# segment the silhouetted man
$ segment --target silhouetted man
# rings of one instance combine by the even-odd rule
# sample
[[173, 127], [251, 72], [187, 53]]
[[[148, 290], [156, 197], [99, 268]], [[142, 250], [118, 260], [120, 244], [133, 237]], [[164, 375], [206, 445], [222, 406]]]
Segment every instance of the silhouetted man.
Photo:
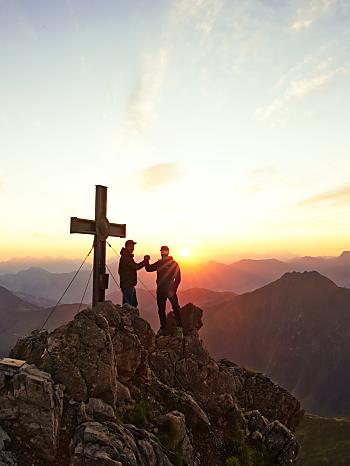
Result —
[[180, 309], [177, 294], [177, 290], [181, 280], [181, 274], [179, 265], [169, 254], [169, 248], [166, 246], [162, 246], [160, 250], [162, 258], [153, 264], [146, 263], [145, 268], [147, 272], [157, 271], [157, 298], [158, 310], [160, 321], [160, 332], [164, 331], [166, 323], [166, 302], [168, 298], [172, 305], [174, 312], [178, 330], [178, 335], [182, 337], [182, 323]]
[[129, 304], [135, 307], [138, 305], [136, 293], [137, 275], [137, 271], [141, 269], [149, 262], [150, 256], [144, 256], [144, 260], [140, 263], [136, 263], [134, 259], [134, 245], [138, 244], [132, 240], [127, 240], [125, 243], [125, 247], [121, 249], [120, 253], [121, 257], [120, 258], [118, 272], [120, 276], [120, 287], [122, 291], [123, 297], [123, 304]]

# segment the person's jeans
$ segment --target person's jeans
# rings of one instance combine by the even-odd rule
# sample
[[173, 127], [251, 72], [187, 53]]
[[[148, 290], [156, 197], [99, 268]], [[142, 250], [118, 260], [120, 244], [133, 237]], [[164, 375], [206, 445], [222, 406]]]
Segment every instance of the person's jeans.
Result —
[[126, 288], [122, 290], [123, 298], [123, 302], [122, 300], [123, 305], [126, 304], [136, 307], [138, 306], [137, 296], [136, 295], [136, 291], [135, 287], [130, 287], [132, 288]]
[[158, 291], [157, 294], [158, 314], [159, 312], [160, 324], [161, 328], [164, 328], [166, 324], [166, 301], [168, 298], [171, 303], [174, 312], [176, 323], [178, 327], [182, 327], [182, 323], [181, 314], [178, 298], [176, 293], [169, 297], [167, 292]]

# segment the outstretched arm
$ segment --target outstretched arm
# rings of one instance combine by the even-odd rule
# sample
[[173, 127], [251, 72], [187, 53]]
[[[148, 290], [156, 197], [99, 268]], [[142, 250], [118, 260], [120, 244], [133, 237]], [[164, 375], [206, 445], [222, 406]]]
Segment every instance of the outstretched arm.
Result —
[[136, 266], [137, 266], [136, 270], [139, 270], [146, 266], [147, 262], [148, 261], [144, 260], [143, 261], [137, 264], [136, 262]]
[[124, 259], [128, 267], [129, 267], [135, 270], [139, 270], [143, 268], [147, 263], [146, 259], [139, 263], [136, 263], [132, 257], [127, 257]]
[[159, 266], [159, 261], [156, 261], [156, 262], [152, 264], [146, 263], [145, 268], [147, 272], [153, 272], [157, 270]]

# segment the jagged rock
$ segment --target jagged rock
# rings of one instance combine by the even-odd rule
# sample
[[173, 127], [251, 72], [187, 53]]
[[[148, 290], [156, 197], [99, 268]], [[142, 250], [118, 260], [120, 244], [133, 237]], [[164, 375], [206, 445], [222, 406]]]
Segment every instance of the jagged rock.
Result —
[[7, 433], [6, 433], [4, 429], [0, 426], [0, 451], [4, 449], [10, 442], [11, 440]]
[[0, 466], [17, 466], [17, 459], [15, 454], [11, 452], [5, 451], [0, 451]]
[[[203, 311], [199, 308], [191, 303], [189, 303], [181, 309], [181, 314], [183, 329], [183, 333], [187, 336], [193, 334], [197, 334], [199, 329], [203, 326], [202, 317]], [[177, 326], [175, 318], [174, 312], [170, 312], [167, 317], [166, 328], [166, 333], [170, 336], [176, 336], [177, 332]]]
[[219, 365], [228, 369], [234, 377], [236, 388], [235, 393], [238, 404], [248, 411], [256, 409], [269, 420], [278, 420], [289, 428], [294, 429], [299, 423], [302, 418], [304, 413], [300, 408], [300, 404], [298, 400], [286, 390], [261, 373], [248, 370], [226, 360], [219, 361]]
[[35, 362], [43, 369], [53, 374], [55, 380], [65, 386], [68, 394], [78, 401], [86, 401], [91, 397], [101, 398], [112, 404], [117, 402], [118, 387], [116, 385], [117, 380], [124, 384], [130, 382], [142, 365], [148, 351], [152, 351], [155, 339], [154, 333], [148, 323], [139, 317], [138, 310], [129, 306], [122, 308], [108, 302], [98, 306], [94, 310], [88, 309], [76, 315], [74, 320], [52, 332], [47, 338], [46, 347], [40, 360], [34, 354], [33, 358], [28, 351], [30, 346], [23, 341], [14, 348], [11, 354], [15, 357], [24, 349], [26, 358], [31, 362]]
[[236, 396], [240, 401], [241, 405], [248, 409], [256, 408], [266, 417], [270, 420], [276, 419], [293, 430], [299, 423], [304, 413], [300, 410], [300, 404], [289, 392], [270, 380], [268, 377], [262, 374], [258, 374], [247, 378], [241, 390]]
[[204, 432], [210, 430], [210, 422], [208, 417], [191, 395], [183, 391], [172, 388], [158, 380], [156, 378], [152, 387], [152, 391], [156, 399], [168, 408], [172, 410], [178, 409], [185, 415], [186, 423], [196, 430]]
[[178, 454], [188, 466], [193, 466], [194, 462], [194, 456], [193, 449], [187, 430], [185, 416], [180, 411], [172, 411], [172, 412], [162, 415], [155, 419], [155, 423], [159, 426], [159, 434], [158, 436], [166, 449], [174, 454]]
[[[163, 450], [154, 434], [163, 435], [160, 420], [171, 419], [179, 433], [168, 446], [175, 449], [189, 466], [225, 466], [227, 446], [232, 435], [239, 435], [242, 441], [254, 439], [256, 448], [265, 445], [274, 457], [277, 464], [284, 465], [295, 458], [297, 450], [295, 439], [288, 427], [293, 428], [298, 422], [302, 414], [299, 403], [295, 398], [262, 374], [252, 372], [226, 360], [217, 362], [212, 359], [199, 338], [198, 331], [202, 325], [202, 311], [194, 305], [186, 305], [182, 310], [185, 338], [175, 336], [175, 323], [171, 315], [168, 320], [168, 335], [156, 337], [148, 323], [140, 318], [138, 310], [129, 306], [119, 307], [107, 302], [81, 312], [72, 321], [49, 334], [40, 332], [18, 342], [11, 355], [36, 364], [50, 373], [55, 382], [65, 385], [65, 399], [59, 439], [59, 454], [54, 460], [62, 466], [95, 465], [171, 465], [169, 449]], [[0, 404], [0, 417], [5, 416], [8, 422], [16, 422], [19, 415], [19, 400], [11, 404], [8, 391], [5, 405]], [[58, 435], [56, 430], [55, 442], [45, 442], [52, 447], [52, 456], [48, 460], [47, 453], [34, 445], [37, 456], [45, 459], [47, 465], [53, 464]], [[140, 426], [132, 413], [138, 403], [147, 405]], [[0, 377], [0, 395], [5, 392], [7, 382]], [[42, 400], [53, 411], [54, 401]], [[135, 423], [142, 429], [126, 423], [126, 419]], [[238, 421], [237, 425], [232, 424], [232, 414]]]
[[250, 412], [246, 412], [244, 415], [247, 420], [248, 427], [252, 437], [254, 440], [262, 442], [276, 459], [280, 465], [285, 466], [292, 464], [298, 452], [298, 446], [294, 436], [289, 429], [288, 429], [277, 420], [270, 422], [256, 410]]
[[299, 448], [296, 440], [293, 434], [282, 424], [276, 420], [269, 424], [266, 428], [263, 433], [263, 441], [274, 457], [276, 458], [280, 465], [285, 466], [289, 465], [293, 463], [298, 453]]
[[119, 408], [121, 408], [128, 407], [132, 401], [130, 391], [127, 386], [123, 385], [121, 382], [117, 381], [116, 384], [116, 403]]
[[[170, 386], [179, 388], [193, 395], [195, 399], [200, 401], [200, 404], [206, 406], [211, 402], [213, 398], [222, 394], [229, 393], [234, 394], [237, 388], [234, 379], [228, 370], [223, 370], [210, 356], [199, 339], [196, 335], [192, 335], [183, 339], [169, 336], [162, 336], [157, 339], [155, 351], [151, 354], [149, 359], [151, 367], [159, 379], [164, 383]], [[197, 312], [198, 308], [194, 308]]]
[[17, 465], [15, 456], [12, 452], [4, 451], [6, 446], [7, 447], [8, 447], [11, 441], [10, 437], [9, 436], [1, 426], [0, 427], [0, 466], [13, 466]]
[[95, 421], [101, 422], [108, 421], [115, 421], [115, 414], [113, 408], [102, 400], [95, 398], [90, 398], [88, 403], [86, 404], [83, 402], [81, 403], [78, 414], [78, 421], [82, 422]]
[[108, 326], [108, 322], [97, 312], [88, 309], [87, 312], [78, 314], [75, 319], [64, 327], [60, 327], [50, 334], [47, 344], [47, 350], [43, 358], [42, 367], [51, 372], [57, 381], [65, 385], [68, 394], [78, 401], [87, 401], [89, 397], [99, 397], [114, 404], [115, 399], [115, 391], [116, 371], [111, 333]]
[[71, 466], [102, 466], [171, 466], [170, 461], [162, 450], [156, 438], [148, 432], [131, 425], [122, 426], [114, 423], [108, 422], [101, 424], [97, 422], [88, 422], [80, 425], [72, 442], [71, 447]]
[[11, 350], [10, 355], [11, 358], [16, 358], [16, 354], [21, 354], [23, 360], [29, 361], [39, 367], [41, 364], [41, 359], [46, 349], [47, 345], [48, 334], [47, 330], [35, 330], [29, 335], [19, 339], [16, 344], [14, 348]]
[[247, 420], [248, 424], [248, 428], [251, 433], [253, 433], [257, 431], [261, 433], [264, 431], [268, 424], [269, 424], [267, 419], [263, 416], [261, 414], [258, 410], [248, 412], [244, 413], [244, 415]]
[[10, 433], [16, 437], [16, 441], [27, 448], [33, 449], [39, 457], [43, 458], [49, 461], [53, 460], [56, 456], [59, 437], [59, 431], [63, 405], [63, 393], [60, 386], [54, 384], [50, 374], [44, 372], [39, 370], [33, 366], [27, 365], [23, 365], [16, 374], [7, 381], [0, 391], [0, 420]]

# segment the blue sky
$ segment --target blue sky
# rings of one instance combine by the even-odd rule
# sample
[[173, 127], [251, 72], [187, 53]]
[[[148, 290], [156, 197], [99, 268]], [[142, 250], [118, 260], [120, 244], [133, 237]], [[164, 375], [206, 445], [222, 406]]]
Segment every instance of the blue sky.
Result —
[[166, 242], [177, 248], [190, 247], [194, 257], [253, 252], [262, 253], [335, 254], [349, 247], [349, 151], [350, 3], [344, 0], [263, 1], [259, 0], [86, 1], [0, 1], [0, 155], [0, 195], [4, 225], [1, 235], [0, 256], [5, 259], [14, 255], [77, 255], [89, 245], [91, 239], [68, 236], [69, 216], [91, 217], [93, 213], [94, 184], [109, 185], [109, 217], [111, 221], [127, 222], [129, 235], [137, 239], [147, 250], [157, 250], [159, 244]]

